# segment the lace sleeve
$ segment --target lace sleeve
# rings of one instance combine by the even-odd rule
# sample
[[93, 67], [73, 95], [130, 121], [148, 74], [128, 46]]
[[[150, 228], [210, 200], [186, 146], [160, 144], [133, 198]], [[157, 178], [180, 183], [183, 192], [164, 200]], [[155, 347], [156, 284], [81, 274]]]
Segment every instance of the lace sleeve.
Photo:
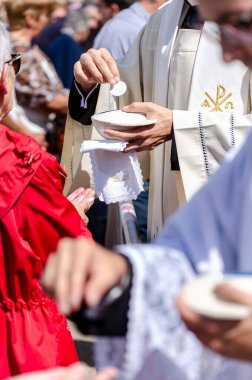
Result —
[[[125, 246], [119, 248], [120, 252], [127, 256], [133, 265], [133, 281], [128, 319], [128, 333], [126, 339], [99, 339], [96, 351], [98, 365], [103, 366], [109, 363], [121, 369], [122, 379], [134, 379], [138, 373], [138, 379], [156, 379], [157, 372], [161, 374], [168, 370], [174, 372], [173, 380], [185, 379], [185, 373], [190, 373], [189, 379], [200, 379], [198, 364], [201, 353], [201, 347], [192, 334], [188, 332], [180, 321], [174, 302], [183, 282], [187, 280], [193, 275], [192, 270], [187, 261], [174, 251], [167, 254], [162, 248], [152, 245], [143, 247], [139, 246], [129, 248]], [[153, 365], [157, 359], [158, 365]]]
[[219, 379], [223, 380], [237, 379], [238, 374], [243, 373], [245, 364], [225, 359], [212, 353], [203, 347], [191, 332], [187, 330], [180, 318], [175, 305], [175, 299], [181, 288], [182, 284], [190, 279], [195, 274], [186, 258], [178, 251], [152, 245], [144, 246], [122, 246], [117, 249], [130, 259], [133, 269], [133, 280], [128, 318], [128, 329], [126, 338], [98, 338], [96, 346], [96, 357], [98, 369], [111, 364], [120, 370], [120, 380], [215, 380]]

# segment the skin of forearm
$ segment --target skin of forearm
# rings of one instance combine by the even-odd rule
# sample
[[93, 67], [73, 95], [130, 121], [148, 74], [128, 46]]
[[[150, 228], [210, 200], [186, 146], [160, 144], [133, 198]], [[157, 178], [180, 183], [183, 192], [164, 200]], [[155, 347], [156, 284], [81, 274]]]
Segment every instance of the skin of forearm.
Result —
[[67, 113], [68, 107], [68, 97], [62, 94], [57, 94], [51, 101], [46, 103], [46, 107], [50, 110], [58, 112], [63, 114]]
[[25, 134], [28, 134], [28, 131], [26, 127], [21, 123], [16, 123], [10, 116], [6, 116], [6, 117], [2, 119], [2, 122], [5, 126], [14, 131]]

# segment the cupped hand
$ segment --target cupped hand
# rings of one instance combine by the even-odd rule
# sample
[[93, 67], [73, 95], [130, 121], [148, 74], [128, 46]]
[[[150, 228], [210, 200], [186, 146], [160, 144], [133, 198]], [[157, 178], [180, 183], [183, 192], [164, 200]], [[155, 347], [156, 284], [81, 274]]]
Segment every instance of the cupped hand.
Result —
[[94, 49], [89, 49], [86, 53], [82, 54], [79, 61], [77, 61], [74, 67], [74, 76], [76, 81], [82, 86], [84, 90], [88, 91], [95, 85], [98, 83], [108, 83], [113, 85], [119, 81], [120, 77], [118, 69], [115, 61], [109, 52], [109, 51], [104, 48], [98, 50]]
[[120, 140], [125, 141], [129, 141], [129, 143], [123, 152], [126, 152], [152, 150], [159, 145], [172, 138], [172, 111], [164, 107], [162, 107], [150, 102], [135, 102], [127, 106], [123, 107], [123, 111], [127, 112], [140, 113], [145, 114], [147, 119], [153, 120], [154, 118], [157, 122], [148, 126], [142, 126], [129, 128], [125, 131], [113, 129], [105, 129], [104, 131], [109, 137]]
[[[242, 320], [222, 320], [206, 318], [194, 312], [189, 308], [187, 306], [180, 296], [177, 301], [177, 306], [182, 319], [190, 330], [192, 331], [205, 346], [222, 355], [231, 358], [248, 361], [252, 361], [252, 313], [246, 318]], [[252, 308], [252, 296], [231, 286], [226, 284], [223, 284], [217, 287], [216, 292], [219, 297], [227, 301], [234, 302], [248, 306]]]
[[93, 189], [89, 188], [85, 189], [81, 187], [72, 192], [67, 198], [74, 206], [77, 210], [80, 216], [86, 223], [87, 225], [88, 219], [86, 215], [85, 216], [86, 213], [90, 208], [93, 204], [95, 199], [95, 192]]

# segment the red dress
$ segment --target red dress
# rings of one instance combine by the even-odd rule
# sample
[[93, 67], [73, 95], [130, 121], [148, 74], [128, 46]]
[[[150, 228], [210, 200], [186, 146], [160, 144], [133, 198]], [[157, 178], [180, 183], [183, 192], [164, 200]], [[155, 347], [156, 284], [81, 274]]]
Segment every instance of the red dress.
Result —
[[65, 317], [58, 312], [55, 302], [45, 295], [39, 286], [39, 278], [49, 254], [54, 251], [60, 238], [64, 236], [74, 237], [82, 235], [90, 237], [90, 233], [73, 206], [62, 194], [64, 179], [64, 171], [51, 155], [43, 151], [37, 143], [29, 137], [13, 132], [0, 125], [0, 253], [1, 257], [0, 274], [0, 379], [26, 372], [58, 366], [65, 366], [78, 360], [73, 341], [70, 334]]

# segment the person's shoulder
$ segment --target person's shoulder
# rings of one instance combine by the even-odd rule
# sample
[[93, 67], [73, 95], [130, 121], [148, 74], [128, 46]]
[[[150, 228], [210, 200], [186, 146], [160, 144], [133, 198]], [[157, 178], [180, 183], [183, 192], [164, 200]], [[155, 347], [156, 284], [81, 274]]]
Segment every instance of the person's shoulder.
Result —
[[[126, 20], [129, 15], [132, 15], [133, 13], [132, 7], [133, 6], [129, 7], [120, 11], [113, 19], [114, 20]], [[130, 22], [130, 20], [128, 20], [126, 21]]]
[[150, 16], [142, 32], [142, 36], [144, 39], [147, 35], [148, 36], [147, 39], [149, 39], [149, 33], [153, 33], [157, 36], [159, 32], [161, 23], [163, 22], [163, 18], [166, 17], [168, 10], [169, 3], [165, 3], [152, 14]]
[[98, 49], [102, 47], [108, 49], [109, 51], [111, 50], [111, 46], [113, 47], [115, 43], [115, 39], [117, 40], [121, 38], [122, 25], [120, 21], [118, 20], [114, 20], [115, 16], [113, 19], [106, 22], [97, 35], [94, 41], [93, 48]]
[[131, 19], [134, 14], [131, 8], [132, 7], [130, 7], [121, 11], [115, 16], [111, 19], [105, 24], [106, 28], [110, 30], [114, 30], [115, 28], [120, 27], [124, 24], [128, 24], [127, 25], [131, 23]]
[[0, 207], [0, 217], [3, 216], [23, 192], [26, 187], [30, 184], [37, 172], [43, 160], [44, 152], [38, 143], [30, 137], [13, 131], [0, 124], [0, 148], [1, 154], [0, 159], [1, 163], [0, 168], [0, 178], [5, 185], [1, 190], [1, 198], [5, 200], [3, 204], [7, 207]]
[[17, 150], [22, 149], [27, 150], [31, 150], [29, 151], [33, 152], [40, 150], [42, 151], [42, 150], [41, 146], [30, 136], [12, 130], [8, 128], [2, 124], [0, 124], [1, 145], [3, 147], [4, 144], [9, 144], [13, 143], [17, 148]]
[[[0, 149], [2, 153], [2, 160], [5, 160], [10, 163], [10, 166], [17, 168], [23, 168], [24, 171], [31, 169], [35, 171], [44, 163], [45, 157], [48, 153], [42, 149], [40, 145], [31, 137], [27, 135], [17, 132], [13, 131], [1, 124], [0, 125]], [[9, 167], [6, 167], [6, 171], [8, 171]]]

